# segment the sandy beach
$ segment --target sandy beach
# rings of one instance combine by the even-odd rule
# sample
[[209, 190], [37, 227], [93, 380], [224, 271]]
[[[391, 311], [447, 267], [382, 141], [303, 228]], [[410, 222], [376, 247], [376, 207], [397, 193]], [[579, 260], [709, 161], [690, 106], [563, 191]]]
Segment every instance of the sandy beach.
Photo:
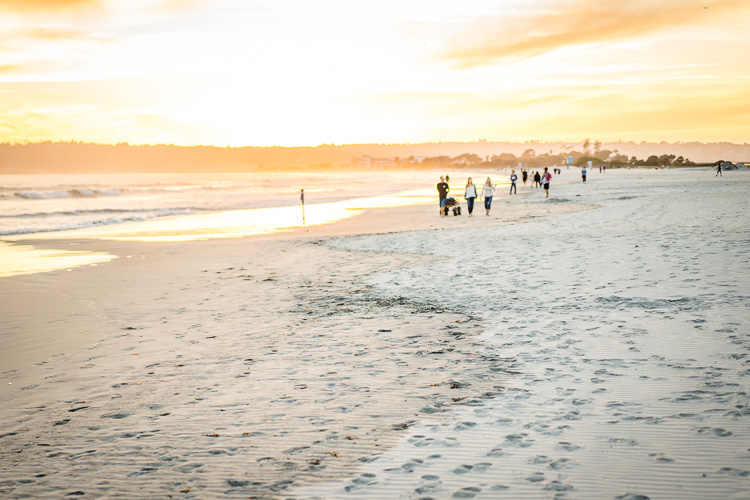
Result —
[[584, 186], [575, 169], [563, 170], [546, 201], [542, 190], [520, 186], [516, 197], [499, 188], [490, 218], [478, 206], [474, 217], [438, 217], [436, 204], [369, 209], [337, 222], [239, 238], [198, 241], [119, 241], [67, 236], [13, 242], [43, 248], [96, 252], [117, 257], [94, 265], [0, 278], [0, 496], [7, 498], [415, 498], [622, 498], [748, 498], [750, 494], [750, 274], [749, 173], [732, 171], [716, 179], [710, 170], [624, 170], [592, 173]]

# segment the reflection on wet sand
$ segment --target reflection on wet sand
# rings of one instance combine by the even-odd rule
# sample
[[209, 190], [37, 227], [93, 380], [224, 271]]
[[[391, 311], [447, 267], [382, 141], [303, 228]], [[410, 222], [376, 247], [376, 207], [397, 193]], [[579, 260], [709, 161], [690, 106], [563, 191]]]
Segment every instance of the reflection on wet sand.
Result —
[[[301, 207], [283, 207], [241, 210], [151, 219], [146, 221], [47, 233], [27, 234], [7, 238], [7, 240], [61, 239], [76, 238], [127, 241], [158, 242], [173, 242], [203, 240], [211, 238], [233, 238], [291, 230], [298, 227], [328, 224], [355, 216], [366, 209], [408, 206], [434, 202], [434, 197], [429, 190], [413, 190], [387, 196], [370, 197], [336, 202], [306, 205], [304, 217]], [[16, 245], [0, 242], [0, 277], [51, 271], [111, 261], [115, 256], [104, 253], [40, 249], [27, 245]]]
[[43, 272], [108, 262], [117, 257], [106, 253], [97, 253], [85, 251], [76, 251], [52, 249], [40, 249], [25, 245], [15, 245], [0, 241], [0, 277], [4, 277]]

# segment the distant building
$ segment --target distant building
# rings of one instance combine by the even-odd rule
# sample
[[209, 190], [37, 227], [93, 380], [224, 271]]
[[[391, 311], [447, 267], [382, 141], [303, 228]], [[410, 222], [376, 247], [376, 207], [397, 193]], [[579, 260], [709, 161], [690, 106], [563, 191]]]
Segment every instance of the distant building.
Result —
[[360, 157], [356, 163], [360, 168], [387, 168], [394, 167], [398, 164], [395, 157], [385, 158], [376, 158], [369, 156]]

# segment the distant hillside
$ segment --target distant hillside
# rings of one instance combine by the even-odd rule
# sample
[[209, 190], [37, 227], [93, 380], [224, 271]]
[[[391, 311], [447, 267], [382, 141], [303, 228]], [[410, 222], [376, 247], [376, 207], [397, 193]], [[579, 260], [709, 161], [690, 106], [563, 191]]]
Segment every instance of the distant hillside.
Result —
[[[142, 172], [236, 172], [278, 168], [327, 169], [357, 166], [359, 158], [366, 156], [377, 158], [396, 158], [449, 156], [454, 157], [467, 153], [476, 154], [483, 158], [508, 152], [518, 156], [530, 148], [538, 154], [554, 154], [583, 150], [583, 143], [544, 143], [540, 142], [514, 143], [478, 141], [467, 143], [450, 142], [415, 144], [384, 144], [322, 145], [314, 147], [255, 147], [223, 148], [207, 146], [186, 147], [166, 145], [108, 145], [73, 143], [0, 144], [0, 173], [75, 173]], [[602, 150], [608, 150], [630, 157], [646, 158], [651, 155], [673, 154], [686, 157], [697, 163], [707, 163], [719, 160], [750, 161], [750, 144], [716, 143], [652, 143], [618, 142], [596, 144]]]

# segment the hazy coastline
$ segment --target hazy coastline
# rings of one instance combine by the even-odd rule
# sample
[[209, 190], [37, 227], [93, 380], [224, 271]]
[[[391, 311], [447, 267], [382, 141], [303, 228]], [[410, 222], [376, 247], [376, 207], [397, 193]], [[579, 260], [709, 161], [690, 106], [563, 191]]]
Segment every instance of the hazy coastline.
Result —
[[[522, 143], [480, 141], [476, 142], [451, 142], [412, 144], [379, 144], [325, 145], [310, 147], [235, 147], [154, 145], [59, 143], [0, 144], [0, 173], [24, 174], [29, 173], [140, 173], [243, 172], [290, 170], [311, 171], [349, 170], [357, 169], [362, 158], [366, 156], [374, 158], [396, 158], [406, 162], [411, 157], [455, 157], [466, 154], [475, 154], [482, 158], [509, 153], [518, 157], [531, 148], [537, 155], [549, 153], [567, 154], [575, 150], [582, 154], [586, 151], [582, 143], [568, 142], [530, 142]], [[688, 158], [700, 164], [709, 164], [719, 160], [750, 161], [750, 144], [738, 144], [726, 142], [708, 143], [695, 142], [655, 143], [629, 141], [631, 142], [602, 142], [600, 148], [630, 157], [646, 158], [651, 155], [672, 154]], [[418, 163], [413, 160], [406, 168], [420, 168]], [[503, 167], [514, 166], [503, 163]]]

